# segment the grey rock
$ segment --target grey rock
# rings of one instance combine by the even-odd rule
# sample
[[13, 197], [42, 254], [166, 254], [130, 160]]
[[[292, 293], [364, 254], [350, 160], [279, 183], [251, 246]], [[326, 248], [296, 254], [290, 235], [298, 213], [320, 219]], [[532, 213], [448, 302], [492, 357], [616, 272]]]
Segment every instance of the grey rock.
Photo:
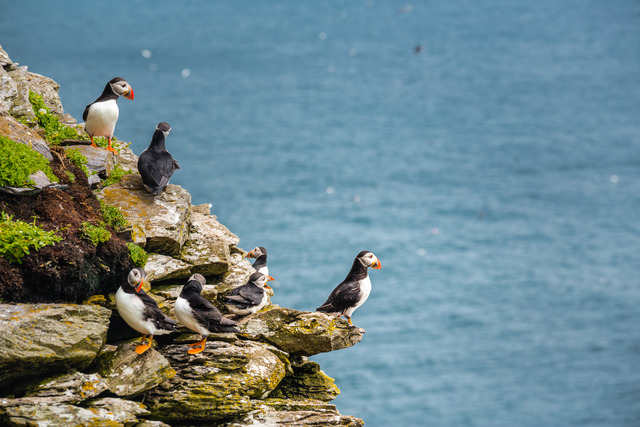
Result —
[[192, 265], [181, 260], [166, 255], [156, 254], [150, 254], [147, 263], [144, 267], [149, 281], [155, 281], [175, 279], [185, 279], [192, 275], [191, 271]]
[[0, 423], [21, 426], [85, 426], [89, 425], [132, 426], [139, 422], [137, 415], [144, 415], [148, 413], [142, 403], [125, 401], [121, 399], [111, 398], [105, 398], [88, 401], [91, 405], [87, 408], [56, 402], [50, 398], [36, 397], [12, 399], [0, 398]]
[[39, 384], [25, 394], [29, 397], [48, 397], [62, 403], [76, 404], [99, 395], [107, 389], [107, 383], [99, 374], [86, 374], [78, 372], [69, 374], [65, 374], [49, 378]]
[[177, 255], [188, 236], [191, 195], [180, 186], [169, 184], [163, 193], [155, 197], [145, 191], [139, 174], [130, 174], [122, 177], [121, 181], [101, 190], [98, 197], [103, 199], [107, 204], [118, 207], [130, 223], [136, 224], [144, 231], [145, 239], [145, 249], [149, 252], [154, 252], [167, 255]]
[[99, 147], [93, 147], [89, 145], [83, 144], [81, 145], [72, 145], [64, 146], [65, 152], [71, 149], [78, 150], [87, 160], [87, 168], [92, 175], [88, 178], [96, 177], [98, 183], [100, 180], [97, 176], [93, 175], [94, 173], [105, 179], [113, 170], [115, 163], [115, 155], [111, 152]]
[[59, 118], [61, 123], [72, 126], [76, 124], [76, 120], [68, 114], [65, 114], [59, 94], [60, 85], [52, 79], [29, 71], [26, 76], [26, 82], [28, 89], [42, 96], [43, 101], [51, 113], [55, 115]]
[[0, 304], [0, 388], [4, 388], [24, 378], [64, 371], [72, 368], [80, 370], [89, 365], [105, 342], [109, 322], [110, 310], [97, 306], [66, 304]]
[[12, 64], [12, 62], [7, 53], [3, 50], [2, 45], [0, 45], [0, 67], [4, 67], [3, 68]]
[[265, 341], [290, 354], [309, 356], [320, 353], [332, 351], [350, 347], [361, 341], [365, 330], [356, 327], [350, 326], [346, 320], [320, 312], [306, 312], [285, 308], [275, 307], [269, 310], [256, 313], [241, 320], [238, 326], [240, 330], [255, 339]]
[[275, 399], [267, 399], [263, 402], [257, 402], [253, 411], [242, 419], [228, 424], [227, 427], [269, 426], [269, 427], [284, 426], [337, 426], [360, 427], [364, 426], [364, 420], [351, 416], [345, 416], [340, 414], [335, 406], [321, 401], [309, 400], [302, 400], [298, 401]]
[[17, 95], [12, 100], [12, 104], [9, 111], [12, 116], [31, 122], [35, 120], [36, 117], [29, 99], [28, 71], [26, 66], [21, 66], [12, 69], [6, 72], [15, 83], [17, 91]]
[[230, 232], [213, 217], [196, 212], [191, 212], [191, 223], [189, 231], [189, 236], [181, 250], [179, 257], [184, 261], [193, 265], [192, 272], [201, 274], [205, 276], [224, 274], [229, 268], [229, 263], [230, 253], [229, 248], [230, 244], [236, 244], [230, 242]]
[[96, 369], [103, 376], [110, 391], [120, 397], [135, 396], [156, 386], [164, 381], [173, 377], [176, 373], [165, 357], [153, 349], [149, 349], [141, 355], [137, 354], [131, 344], [126, 343], [119, 346], [116, 351], [112, 353], [110, 357], [101, 357]]

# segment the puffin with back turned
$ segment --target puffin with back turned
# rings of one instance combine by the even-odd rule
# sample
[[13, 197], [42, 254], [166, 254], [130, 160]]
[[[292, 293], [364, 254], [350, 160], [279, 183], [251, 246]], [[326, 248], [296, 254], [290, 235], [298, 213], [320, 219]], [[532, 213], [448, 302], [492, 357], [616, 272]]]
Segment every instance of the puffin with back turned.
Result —
[[[142, 286], [146, 283], [146, 272], [141, 268], [137, 267], [129, 272], [126, 284], [121, 285], [115, 295], [116, 305], [120, 315], [130, 327], [143, 334], [142, 345], [138, 345], [135, 350], [137, 354], [142, 354], [151, 347], [153, 339], [153, 335], [167, 334], [173, 332], [177, 332], [175, 321], [164, 314], [153, 299], [142, 290]], [[144, 339], [148, 337], [148, 343], [144, 345]]]
[[154, 196], [160, 194], [168, 184], [171, 177], [175, 170], [180, 168], [178, 163], [165, 148], [165, 140], [171, 130], [170, 124], [161, 121], [157, 126], [149, 146], [140, 156], [138, 160], [138, 169], [145, 187]]
[[197, 273], [191, 276], [181, 292], [175, 303], [175, 312], [179, 321], [187, 327], [201, 335], [202, 340], [196, 343], [190, 344], [189, 354], [194, 354], [202, 352], [205, 348], [207, 338], [211, 332], [232, 333], [237, 333], [241, 332], [234, 326], [238, 323], [222, 316], [221, 312], [209, 301], [200, 295], [204, 285], [206, 284], [205, 277]]
[[268, 296], [265, 289], [272, 289], [266, 283], [274, 279], [270, 276], [263, 275], [262, 273], [256, 272], [251, 275], [248, 282], [244, 285], [235, 288], [227, 295], [227, 299], [225, 303], [226, 308], [232, 313], [243, 316], [257, 312], [267, 304], [268, 300]]
[[367, 299], [371, 291], [371, 282], [368, 276], [368, 266], [377, 269], [381, 269], [381, 264], [377, 257], [372, 253], [368, 251], [362, 251], [356, 257], [350, 271], [347, 276], [332, 292], [325, 303], [315, 311], [329, 313], [338, 316], [345, 316], [351, 326], [353, 326], [351, 319], [353, 312], [363, 304]]
[[133, 90], [127, 81], [120, 77], [116, 77], [107, 83], [101, 95], [92, 103], [86, 106], [82, 116], [85, 123], [85, 131], [89, 135], [91, 142], [91, 146], [96, 147], [93, 137], [100, 136], [108, 138], [108, 145], [107, 150], [111, 151], [117, 154], [111, 145], [112, 138], [119, 115], [119, 110], [117, 104], [117, 99], [122, 96], [133, 101], [134, 97]]
[[267, 250], [263, 247], [256, 247], [248, 253], [246, 255], [247, 258], [254, 258], [255, 262], [253, 263], [252, 268], [257, 272], [259, 272], [266, 276], [270, 275], [269, 274], [269, 270], [267, 264]]

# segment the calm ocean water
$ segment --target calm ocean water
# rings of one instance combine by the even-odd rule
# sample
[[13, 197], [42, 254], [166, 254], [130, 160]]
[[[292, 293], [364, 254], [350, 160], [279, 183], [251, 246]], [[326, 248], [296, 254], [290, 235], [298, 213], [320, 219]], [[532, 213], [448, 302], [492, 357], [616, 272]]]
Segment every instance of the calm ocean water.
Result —
[[364, 417], [368, 426], [640, 426], [640, 260], [640, 4], [633, 0], [437, 2], [332, 1], [320, 2], [222, 2], [186, 1], [46, 2], [23, 0], [0, 3], [0, 43], [12, 59], [60, 82], [64, 108], [77, 119], [113, 76], [124, 76], [135, 89], [136, 101], [121, 100], [116, 137], [130, 142], [138, 155], [146, 148], [157, 122], [168, 121], [173, 129], [166, 145], [182, 166], [171, 181], [190, 190], [195, 203], [211, 203], [220, 220], [241, 238], [241, 248], [267, 247], [271, 273], [278, 281], [275, 304], [312, 311], [345, 276], [357, 252], [371, 249], [382, 261], [382, 271], [372, 271], [373, 292], [367, 303], [354, 314], [353, 323], [368, 330], [362, 342], [352, 348], [314, 357], [343, 392], [335, 402], [342, 413]]

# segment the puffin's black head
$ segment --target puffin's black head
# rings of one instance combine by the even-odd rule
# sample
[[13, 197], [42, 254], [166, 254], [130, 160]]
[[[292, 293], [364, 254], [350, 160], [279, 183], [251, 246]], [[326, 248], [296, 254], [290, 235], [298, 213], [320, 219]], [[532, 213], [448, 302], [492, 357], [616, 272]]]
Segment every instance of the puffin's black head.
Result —
[[134, 94], [133, 90], [126, 80], [120, 77], [116, 77], [109, 81], [108, 85], [115, 94], [119, 96], [122, 96], [128, 99], [133, 100], [134, 98]]
[[160, 131], [164, 135], [165, 139], [169, 134], [171, 130], [171, 126], [168, 123], [164, 122], [160, 122], [157, 126], [155, 131], [154, 134], [154, 138], [160, 137], [159, 136]]
[[259, 287], [268, 289], [272, 289], [270, 287], [265, 284], [269, 281], [275, 280], [273, 277], [264, 275], [264, 274], [257, 272], [251, 275], [249, 279], [249, 282], [254, 284]]
[[375, 269], [381, 269], [381, 264], [379, 260], [372, 252], [368, 251], [361, 251], [356, 258], [366, 267], [371, 267]]
[[263, 247], [256, 247], [248, 253], [246, 255], [247, 258], [259, 258], [260, 256], [267, 255], [267, 250]]
[[203, 288], [206, 283], [206, 281], [205, 277], [198, 273], [194, 274], [189, 278], [188, 283], [184, 286], [183, 291], [186, 290], [190, 290], [192, 289], [199, 293], [201, 292]]
[[146, 282], [146, 274], [145, 270], [139, 267], [136, 267], [130, 271], [127, 278], [129, 285], [136, 289], [136, 292], [140, 292], [143, 286]]

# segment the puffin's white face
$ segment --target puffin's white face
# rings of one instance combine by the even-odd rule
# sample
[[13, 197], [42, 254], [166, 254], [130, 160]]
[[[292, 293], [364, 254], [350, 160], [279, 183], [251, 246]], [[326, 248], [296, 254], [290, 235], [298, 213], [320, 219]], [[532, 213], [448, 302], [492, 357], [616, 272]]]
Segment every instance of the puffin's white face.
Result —
[[271, 280], [275, 280], [270, 276], [268, 276], [261, 274], [260, 273], [259, 277], [255, 278], [254, 283], [258, 286], [262, 288], [269, 288], [266, 284], [266, 283]]
[[191, 280], [197, 281], [204, 286], [206, 284], [206, 280], [204, 276], [198, 273], [194, 273], [188, 280], [189, 281], [193, 281]]
[[134, 268], [129, 274], [127, 279], [129, 284], [136, 289], [137, 292], [139, 292], [143, 285], [146, 277], [146, 273], [143, 269], [139, 268]]
[[119, 96], [122, 96], [129, 99], [133, 99], [133, 91], [130, 85], [125, 80], [121, 80], [114, 83], [110, 83], [111, 89], [112, 87], [113, 92]]
[[249, 258], [258, 258], [263, 255], [264, 255], [260, 247], [257, 247], [252, 250], [246, 255]]
[[377, 257], [372, 253], [371, 252], [367, 252], [361, 256], [359, 258], [363, 265], [367, 267], [371, 267], [375, 269], [379, 269], [381, 268], [381, 264]]

